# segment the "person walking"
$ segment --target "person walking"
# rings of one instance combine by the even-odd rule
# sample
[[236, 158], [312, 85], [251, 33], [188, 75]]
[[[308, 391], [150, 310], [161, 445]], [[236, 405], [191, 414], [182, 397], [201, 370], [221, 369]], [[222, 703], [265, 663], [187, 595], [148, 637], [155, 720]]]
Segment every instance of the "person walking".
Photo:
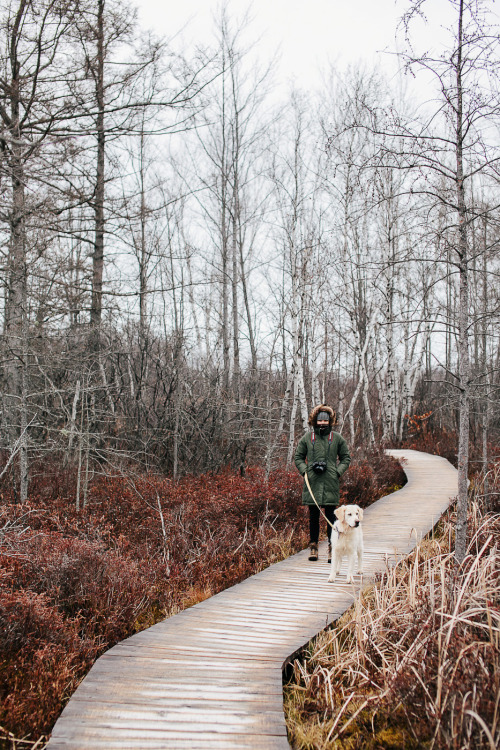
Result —
[[351, 459], [346, 441], [339, 433], [332, 431], [337, 419], [334, 411], [329, 405], [321, 404], [311, 410], [308, 422], [312, 429], [300, 439], [295, 454], [295, 465], [302, 476], [307, 476], [316, 504], [305, 482], [302, 497], [302, 504], [309, 506], [310, 549], [309, 560], [316, 561], [318, 557], [318, 546], [320, 523], [320, 507], [330, 522], [327, 526], [328, 544], [328, 561], [331, 562], [331, 524], [335, 521], [334, 512], [339, 503], [339, 479], [349, 467]]

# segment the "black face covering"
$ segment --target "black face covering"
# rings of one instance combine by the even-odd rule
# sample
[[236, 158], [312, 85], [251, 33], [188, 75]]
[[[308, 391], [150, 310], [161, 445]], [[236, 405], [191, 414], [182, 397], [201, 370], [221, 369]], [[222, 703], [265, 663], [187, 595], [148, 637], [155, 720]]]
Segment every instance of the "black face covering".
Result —
[[319, 429], [319, 431], [321, 435], [325, 435], [329, 433], [330, 431], [329, 426], [321, 426]]

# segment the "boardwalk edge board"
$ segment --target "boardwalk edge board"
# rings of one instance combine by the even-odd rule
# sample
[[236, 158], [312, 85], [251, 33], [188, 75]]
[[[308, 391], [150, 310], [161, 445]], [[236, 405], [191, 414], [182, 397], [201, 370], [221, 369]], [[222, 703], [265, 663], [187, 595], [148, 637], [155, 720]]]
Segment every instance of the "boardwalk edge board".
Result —
[[164, 748], [255, 750], [285, 750], [289, 747], [282, 703], [282, 673], [318, 633], [330, 627], [356, 600], [362, 587], [404, 557], [432, 530], [457, 494], [457, 472], [446, 459], [412, 450], [394, 449], [386, 452], [406, 461], [402, 464], [409, 481], [401, 490], [386, 496], [366, 509], [363, 523], [365, 543], [365, 574], [347, 585], [345, 563], [335, 584], [328, 584], [329, 567], [326, 562], [326, 542], [320, 543], [320, 561], [308, 562], [306, 550], [271, 566], [250, 578], [123, 641], [101, 656], [77, 689], [54, 726], [48, 750], [154, 750]]

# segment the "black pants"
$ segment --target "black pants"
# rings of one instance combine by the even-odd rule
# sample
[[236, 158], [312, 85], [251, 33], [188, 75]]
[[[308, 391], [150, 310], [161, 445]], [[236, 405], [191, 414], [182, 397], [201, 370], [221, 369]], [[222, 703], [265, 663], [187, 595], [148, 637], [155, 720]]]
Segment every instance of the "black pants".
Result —
[[[320, 509], [315, 505], [309, 505], [309, 510], [310, 516], [309, 520], [310, 534], [310, 543], [318, 543], [319, 538], [320, 520]], [[327, 519], [333, 524], [335, 520], [334, 512], [336, 507], [332, 505], [327, 505], [325, 506], [321, 506], [322, 511], [324, 512]], [[330, 541], [332, 527], [327, 523], [327, 532], [328, 540]]]

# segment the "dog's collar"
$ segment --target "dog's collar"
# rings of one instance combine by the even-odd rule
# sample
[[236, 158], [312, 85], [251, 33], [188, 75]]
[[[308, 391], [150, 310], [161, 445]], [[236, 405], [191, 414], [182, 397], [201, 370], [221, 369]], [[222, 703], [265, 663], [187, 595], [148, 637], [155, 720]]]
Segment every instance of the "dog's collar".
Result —
[[337, 524], [342, 523], [338, 520], [333, 524], [332, 529], [335, 530], [340, 536], [342, 533], [346, 533], [346, 532], [349, 528], [356, 529], [354, 528], [359, 528], [361, 524], [360, 524], [356, 527], [351, 527], [347, 524], [346, 524], [348, 528], [346, 531], [342, 531], [337, 525]]

